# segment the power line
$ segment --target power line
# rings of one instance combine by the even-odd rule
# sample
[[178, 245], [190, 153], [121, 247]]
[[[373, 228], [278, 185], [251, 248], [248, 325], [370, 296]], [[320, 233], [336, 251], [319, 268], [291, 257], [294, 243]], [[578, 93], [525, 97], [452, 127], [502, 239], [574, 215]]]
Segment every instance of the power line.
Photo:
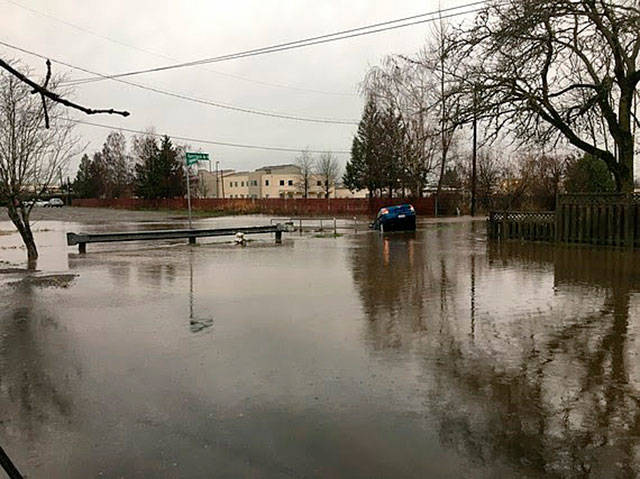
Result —
[[[75, 84], [105, 80], [156, 72], [226, 61], [294, 49], [352, 38], [360, 36], [369, 35], [395, 29], [427, 23], [434, 21], [477, 12], [482, 9], [474, 9], [442, 15], [443, 12], [453, 11], [484, 4], [486, 0], [480, 0], [453, 7], [415, 15], [399, 19], [382, 22], [365, 26], [307, 38], [239, 52], [193, 61], [109, 75], [98, 75], [92, 78], [80, 79], [73, 82]], [[424, 19], [425, 16], [432, 17]], [[414, 19], [421, 18], [419, 21]]]
[[[240, 107], [169, 91], [119, 78], [113, 78], [111, 80], [124, 84], [163, 95], [188, 101], [224, 109], [268, 117], [298, 121], [317, 123], [345, 125], [354, 125], [358, 123], [356, 120], [306, 117], [283, 113], [264, 111], [250, 108]], [[43, 59], [49, 59], [53, 62], [67, 67], [95, 75], [105, 76], [101, 74], [60, 60], [54, 59], [30, 50], [0, 40], [0, 45]]]
[[[167, 134], [170, 138], [188, 142], [206, 144], [229, 147], [259, 150], [289, 152], [299, 153], [302, 151], [307, 151], [311, 153], [330, 153], [338, 155], [350, 154], [349, 150], [309, 150], [305, 148], [283, 147], [268, 146], [244, 144], [229, 142], [224, 142], [215, 140], [201, 139]], [[164, 134], [128, 128], [119, 127], [69, 118], [65, 118], [57, 117], [60, 119], [84, 125], [112, 130], [124, 131], [130, 133], [146, 135], [150, 135], [156, 137], [162, 137], [166, 135]]]
[[[105, 75], [61, 61], [53, 59], [56, 63], [94, 75], [93, 78], [66, 83], [69, 85], [85, 83], [99, 79], [109, 79], [142, 89], [184, 100], [251, 114], [290, 120], [332, 124], [355, 125], [358, 121], [350, 120], [302, 117], [294, 115], [263, 111], [235, 106], [189, 96], [120, 79], [124, 76], [130, 76], [155, 71], [160, 71], [233, 59], [270, 53], [319, 44], [410, 26], [461, 15], [477, 12], [479, 9], [470, 10], [443, 15], [440, 13], [485, 3], [481, 0], [463, 5], [384, 22], [357, 28], [286, 43], [214, 58], [138, 71], [112, 75]], [[0, 44], [44, 59], [43, 55], [0, 41]], [[440, 16], [395, 25], [395, 23], [436, 14]], [[367, 30], [379, 26], [385, 27], [372, 30]]]
[[[35, 14], [48, 18], [77, 30], [116, 44], [128, 48], [148, 54], [156, 57], [178, 62], [177, 58], [136, 46], [96, 32], [52, 15], [21, 4], [12, 0], [4, 0], [6, 2]], [[286, 89], [296, 91], [338, 96], [358, 96], [354, 93], [336, 92], [315, 89], [305, 88], [282, 84], [256, 80], [242, 76], [207, 68], [206, 70], [214, 74], [264, 86]]]

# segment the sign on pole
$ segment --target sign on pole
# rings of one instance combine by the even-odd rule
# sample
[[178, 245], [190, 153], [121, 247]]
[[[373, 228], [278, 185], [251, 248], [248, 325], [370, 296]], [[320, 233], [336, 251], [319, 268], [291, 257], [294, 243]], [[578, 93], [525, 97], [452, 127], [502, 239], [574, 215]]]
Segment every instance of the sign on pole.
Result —
[[186, 164], [185, 173], [187, 185], [187, 200], [188, 206], [189, 224], [189, 228], [192, 228], [191, 202], [190, 187], [190, 182], [189, 166], [196, 164], [200, 161], [209, 161], [209, 157], [208, 153], [192, 152], [186, 152]]
[[193, 152], [187, 152], [186, 155], [186, 162], [187, 166], [192, 166], [190, 165], [196, 164], [200, 161], [210, 161], [209, 158], [209, 154], [207, 153]]

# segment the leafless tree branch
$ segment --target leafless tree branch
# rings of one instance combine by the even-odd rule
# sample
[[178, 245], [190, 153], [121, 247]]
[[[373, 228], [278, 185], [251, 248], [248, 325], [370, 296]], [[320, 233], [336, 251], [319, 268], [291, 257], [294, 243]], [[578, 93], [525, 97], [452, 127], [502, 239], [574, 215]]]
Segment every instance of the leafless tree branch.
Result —
[[49, 128], [49, 117], [45, 101], [45, 97], [53, 101], [61, 104], [70, 108], [76, 109], [88, 115], [99, 114], [116, 114], [125, 117], [130, 115], [129, 111], [124, 111], [112, 109], [96, 109], [88, 108], [70, 101], [51, 91], [47, 88], [51, 75], [51, 65], [49, 60], [47, 60], [47, 75], [43, 86], [39, 85], [17, 70], [0, 58], [0, 68], [4, 69], [28, 85], [33, 88], [32, 93], [39, 93], [42, 99], [45, 115], [45, 122], [46, 128]]

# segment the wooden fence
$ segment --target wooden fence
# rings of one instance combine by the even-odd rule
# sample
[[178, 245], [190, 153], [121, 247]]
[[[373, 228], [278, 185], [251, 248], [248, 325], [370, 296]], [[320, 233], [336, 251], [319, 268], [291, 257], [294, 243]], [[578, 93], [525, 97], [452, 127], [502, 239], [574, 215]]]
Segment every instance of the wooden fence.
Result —
[[569, 194], [557, 195], [556, 212], [491, 212], [487, 224], [489, 237], [503, 239], [519, 239], [537, 241], [553, 241], [565, 243], [573, 243], [635, 247], [640, 247], [640, 194], [605, 193], [601, 194]]
[[556, 223], [556, 241], [571, 243], [586, 243], [603, 245], [631, 246], [636, 247], [640, 246], [640, 194], [628, 194], [612, 193], [610, 194], [567, 194], [558, 196]]
[[533, 241], [554, 241], [555, 237], [555, 216], [554, 212], [526, 212], [505, 211], [501, 212], [490, 212], [488, 222], [487, 220], [488, 235], [490, 238], [513, 239], [517, 239]]
[[[435, 204], [433, 197], [409, 199], [405, 198], [347, 198], [313, 199], [220, 199], [210, 198], [192, 199], [192, 209], [196, 211], [218, 211], [233, 214], [262, 214], [296, 216], [342, 216], [373, 215], [381, 208], [385, 206], [409, 203], [415, 207], [417, 214], [425, 216], [434, 216]], [[74, 199], [71, 205], [86, 207], [101, 207], [121, 209], [153, 209], [186, 210], [187, 202], [185, 198], [150, 200], [131, 198], [121, 198], [117, 199]]]

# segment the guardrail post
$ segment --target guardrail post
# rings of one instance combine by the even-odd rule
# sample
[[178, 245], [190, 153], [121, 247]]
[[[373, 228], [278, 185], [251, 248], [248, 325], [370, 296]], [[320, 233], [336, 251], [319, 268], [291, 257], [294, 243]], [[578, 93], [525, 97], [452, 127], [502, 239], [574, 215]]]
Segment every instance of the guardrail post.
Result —
[[337, 236], [337, 224], [335, 216], [333, 219], [334, 232], [334, 236]]
[[82, 242], [80, 242], [79, 244], [78, 242], [79, 249], [79, 253], [82, 254], [86, 254], [86, 243]]
[[283, 231], [279, 230], [275, 232], [275, 242], [278, 244], [282, 243], [282, 232]]
[[302, 218], [300, 218], [299, 221], [299, 233], [301, 237], [302, 235]]
[[189, 244], [196, 244], [196, 237], [194, 236], [190, 236], [189, 239]]

